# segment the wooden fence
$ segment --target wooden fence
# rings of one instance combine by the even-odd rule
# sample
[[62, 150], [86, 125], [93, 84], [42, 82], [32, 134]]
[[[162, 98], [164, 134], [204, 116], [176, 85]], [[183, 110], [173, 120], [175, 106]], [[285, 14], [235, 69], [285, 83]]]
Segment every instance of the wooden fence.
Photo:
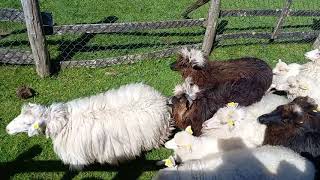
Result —
[[[25, 21], [27, 29], [30, 45], [32, 50], [33, 58], [31, 58], [30, 52], [18, 52], [16, 53], [12, 50], [4, 49], [0, 49], [0, 61], [10, 64], [30, 64], [34, 61], [35, 62], [38, 74], [42, 77], [48, 76], [50, 71], [50, 58], [47, 48], [45, 35], [59, 35], [71, 33], [88, 33], [92, 34], [99, 33], [128, 32], [140, 30], [168, 29], [171, 28], [196, 27], [206, 27], [204, 39], [202, 44], [187, 45], [187, 46], [200, 48], [201, 46], [205, 54], [209, 55], [212, 51], [213, 43], [218, 40], [226, 39], [247, 38], [255, 38], [268, 39], [272, 41], [276, 39], [282, 39], [290, 37], [297, 37], [305, 39], [315, 38], [314, 47], [320, 49], [320, 34], [316, 31], [311, 31], [305, 32], [301, 31], [293, 32], [280, 32], [287, 16], [320, 16], [320, 11], [302, 10], [294, 10], [290, 9], [293, 0], [287, 0], [282, 9], [248, 10], [220, 10], [220, 0], [211, 0], [210, 6], [207, 19], [190, 19], [150, 22], [111, 23], [87, 24], [68, 25], [58, 26], [53, 26], [53, 21], [50, 13], [40, 12], [38, 0], [21, 0], [23, 11], [11, 9], [0, 9], [0, 21], [14, 21], [21, 22]], [[217, 29], [219, 17], [231, 17], [229, 16], [238, 17], [263, 16], [273, 16], [278, 17], [273, 32], [247, 32], [223, 34], [217, 35]], [[140, 54], [101, 59], [72, 61], [61, 61], [60, 64], [63, 67], [103, 67], [117, 64], [132, 63], [145, 59], [164, 57], [170, 56], [183, 46], [176, 47], [147, 53]], [[18, 61], [19, 57], [27, 62], [23, 63]]]

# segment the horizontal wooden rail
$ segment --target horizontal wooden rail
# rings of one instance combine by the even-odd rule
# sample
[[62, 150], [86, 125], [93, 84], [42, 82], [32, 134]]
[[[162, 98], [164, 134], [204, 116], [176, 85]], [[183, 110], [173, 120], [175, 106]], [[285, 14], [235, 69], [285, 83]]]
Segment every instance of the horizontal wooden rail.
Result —
[[91, 24], [69, 25], [58, 26], [54, 26], [53, 29], [53, 34], [77, 33], [105, 33], [122, 32], [126, 32], [140, 30], [162, 29], [174, 28], [189, 27], [199, 26], [203, 26], [205, 19], [191, 19], [187, 20], [179, 20], [167, 21], [147, 22], [143, 22], [121, 23], [113, 23]]
[[[280, 16], [282, 11], [282, 9], [266, 9], [264, 10], [223, 10], [220, 12], [220, 16], [222, 17], [231, 16], [237, 17], [246, 16]], [[289, 16], [320, 16], [320, 11], [312, 10], [295, 10], [289, 9], [288, 17]]]
[[109, 58], [90, 60], [81, 60], [61, 61], [60, 63], [62, 68], [77, 67], [92, 67], [90, 68], [99, 67], [103, 67], [115, 65], [120, 64], [131, 64], [140, 61], [144, 59], [152, 59], [168, 57], [176, 53], [182, 48], [185, 47], [194, 48], [198, 48], [202, 45], [200, 44], [194, 44], [192, 45], [180, 46], [152, 52], [148, 53], [138, 54], [123, 56]]
[[[261, 32], [244, 32], [242, 33], [237, 33], [223, 34], [217, 35], [216, 39], [219, 40], [228, 39], [247, 38], [267, 39], [270, 39], [272, 34], [271, 33]], [[316, 38], [319, 33], [320, 32], [312, 31], [310, 32], [283, 32], [278, 34], [277, 39], [289, 39], [287, 38], [293, 39], [291, 38], [300, 39], [309, 39]]]

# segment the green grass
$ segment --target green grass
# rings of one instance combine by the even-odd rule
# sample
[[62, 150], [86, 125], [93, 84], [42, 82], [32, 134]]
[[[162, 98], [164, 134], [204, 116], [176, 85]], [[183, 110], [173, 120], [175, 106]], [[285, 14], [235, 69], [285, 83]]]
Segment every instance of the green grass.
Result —
[[[144, 82], [154, 87], [166, 96], [171, 95], [173, 87], [181, 80], [179, 75], [169, 69], [169, 64], [174, 61], [174, 57], [162, 59], [151, 60], [129, 65], [121, 65], [112, 67], [95, 69], [81, 68], [66, 69], [61, 71], [53, 77], [41, 79], [36, 74], [33, 66], [0, 66], [0, 159], [0, 169], [14, 179], [59, 179], [63, 177], [78, 179], [94, 178], [109, 179], [149, 179], [154, 176], [156, 172], [153, 168], [152, 161], [166, 158], [171, 152], [162, 148], [146, 153], [144, 158], [116, 168], [105, 167], [73, 174], [69, 172], [67, 167], [61, 165], [52, 148], [51, 140], [41, 136], [30, 138], [25, 134], [21, 134], [14, 136], [8, 136], [5, 131], [5, 127], [14, 117], [18, 115], [22, 104], [28, 102], [47, 104], [59, 101], [67, 101], [72, 99], [91, 95], [132, 82]], [[116, 16], [119, 22], [142, 21], [180, 19], [180, 14], [192, 0], [182, 0], [178, 1], [140, 0], [129, 1], [125, 0], [108, 1], [98, 0], [77, 0], [59, 1], [41, 0], [41, 6], [42, 10], [53, 12], [54, 20], [57, 25], [81, 23], [96, 23], [109, 16]], [[204, 33], [204, 28], [182, 28], [173, 30], [160, 30], [136, 32], [123, 34], [99, 34], [90, 39], [85, 46], [88, 50], [75, 53], [72, 59], [93, 59], [144, 52], [170, 47], [177, 43], [198, 43], [202, 41]], [[250, 40], [241, 39], [221, 41], [210, 58], [222, 60], [244, 56], [253, 56], [265, 59], [272, 67], [280, 58], [287, 62], [306, 62], [302, 54], [311, 49], [311, 42], [293, 42], [277, 41], [271, 44], [264, 40]], [[230, 17], [222, 19], [228, 21], [225, 33], [244, 31], [271, 32], [276, 20], [274, 17], [244, 17], [238, 18]], [[8, 48], [29, 49], [27, 35], [18, 31], [24, 29], [23, 25], [16, 23], [0, 22], [0, 34], [5, 34], [13, 31], [17, 32], [7, 37], [0, 39], [0, 48]], [[222, 2], [222, 9], [256, 9], [281, 8], [283, 1], [275, 0], [262, 1], [256, 0], [240, 1], [226, 0]], [[48, 36], [50, 54], [53, 60], [57, 60], [61, 52], [59, 48], [64, 45], [73, 44], [82, 35], [76, 34]], [[301, 30], [315, 30], [317, 26], [309, 26], [318, 22], [312, 18], [302, 18], [290, 17], [286, 22], [284, 31]], [[19, 100], [15, 94], [15, 89], [23, 84], [29, 85], [39, 93], [36, 97], [28, 100]], [[307, 2], [294, 1], [293, 8], [298, 9], [320, 9], [320, 4], [315, 0], [311, 0]], [[0, 1], [0, 7], [20, 8], [19, 1], [15, 0]], [[207, 5], [194, 12], [191, 16], [195, 18], [206, 17]], [[27, 160], [33, 158], [33, 161]], [[101, 48], [93, 48], [97, 46]]]

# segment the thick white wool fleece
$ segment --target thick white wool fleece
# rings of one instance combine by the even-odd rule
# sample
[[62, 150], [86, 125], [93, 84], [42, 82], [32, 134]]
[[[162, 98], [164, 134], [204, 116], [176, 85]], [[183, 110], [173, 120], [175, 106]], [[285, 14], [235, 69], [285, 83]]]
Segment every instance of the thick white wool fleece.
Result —
[[191, 49], [190, 52], [190, 60], [189, 60], [190, 62], [193, 66], [204, 67], [207, 62], [207, 60], [205, 59], [203, 54], [201, 50], [193, 49]]
[[214, 154], [199, 160], [194, 160], [186, 162], [177, 167], [161, 169], [154, 180], [173, 180], [184, 179], [182, 180], [196, 179], [209, 180], [213, 179], [230, 180], [228, 179], [246, 180], [251, 179], [268, 180], [272, 179], [277, 180], [313, 180], [315, 175], [315, 169], [312, 163], [289, 149], [279, 146], [262, 146], [262, 147], [251, 149], [244, 149]]
[[299, 96], [308, 96], [312, 98], [316, 101], [316, 103], [320, 105], [320, 93], [319, 88], [320, 90], [320, 84], [316, 81], [308, 77], [301, 75], [297, 75], [299, 76], [293, 76], [288, 78], [288, 80], [287, 80], [289, 85], [288, 92], [288, 98], [292, 100]]
[[302, 67], [302, 65], [294, 63], [288, 64], [287, 64], [279, 59], [279, 62], [278, 62], [273, 70], [273, 79], [271, 87], [281, 91], [284, 91], [288, 89], [288, 85], [287, 80], [290, 76], [295, 76], [299, 74], [300, 70]]
[[[77, 167], [95, 162], [112, 164], [116, 165], [120, 162], [132, 159], [140, 155], [142, 151], [147, 151], [160, 146], [166, 141], [170, 133], [171, 120], [170, 119], [170, 113], [166, 105], [166, 98], [150, 86], [139, 83], [122, 86], [118, 89], [114, 89], [97, 95], [78, 99], [68, 102], [63, 105], [63, 109], [67, 112], [62, 119], [57, 120], [54, 118], [47, 120], [47, 131], [53, 140], [54, 150], [64, 163]], [[48, 114], [54, 116], [54, 111]]]
[[183, 58], [190, 59], [190, 51], [185, 47], [186, 48], [182, 48], [180, 51], [180, 55], [181, 54]]
[[[246, 107], [237, 106], [235, 107], [231, 107], [227, 106], [218, 110], [212, 118], [203, 123], [203, 136], [211, 136], [217, 138], [241, 138], [245, 145], [251, 147], [255, 147], [262, 144], [264, 138], [264, 134], [266, 127], [265, 125], [261, 124], [257, 121], [257, 118], [262, 115], [268, 113], [272, 111], [277, 107], [284, 104], [288, 103], [290, 101], [287, 98], [273, 94], [265, 94], [260, 101]], [[227, 124], [228, 120], [233, 120], [235, 124], [232, 128]]]
[[303, 65], [300, 71], [299, 75], [303, 76], [308, 77], [313, 80], [318, 82], [319, 84], [320, 80], [320, 63], [314, 62], [310, 62], [303, 64]]
[[315, 62], [316, 63], [320, 63], [320, 51], [319, 49], [315, 49], [311, 51], [310, 51], [306, 53], [305, 52], [305, 57], [310, 60]]

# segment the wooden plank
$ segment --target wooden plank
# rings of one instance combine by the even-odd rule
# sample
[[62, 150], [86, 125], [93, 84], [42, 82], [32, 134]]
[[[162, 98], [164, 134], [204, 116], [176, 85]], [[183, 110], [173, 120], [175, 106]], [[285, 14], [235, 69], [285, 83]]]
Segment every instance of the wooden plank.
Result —
[[[265, 9], [263, 10], [222, 10], [220, 14], [221, 17], [233, 16], [234, 17], [239, 17], [246, 16], [244, 17], [255, 16], [280, 16], [282, 11], [281, 9]], [[293, 10], [289, 9], [288, 17], [289, 16], [320, 16], [320, 11], [312, 10]]]
[[216, 29], [218, 24], [218, 20], [220, 11], [220, 0], [212, 0], [209, 10], [208, 14], [206, 31], [205, 34], [202, 47], [202, 52], [203, 50], [204, 55], [208, 56], [210, 53], [214, 43], [216, 34]]
[[286, 0], [286, 2], [284, 8], [282, 10], [281, 14], [278, 19], [278, 21], [277, 21], [273, 32], [270, 39], [273, 40], [276, 38], [281, 29], [283, 24], [284, 24], [285, 20], [285, 19], [287, 16], [289, 12], [289, 9], [292, 4], [292, 0]]
[[320, 32], [316, 39], [313, 45], [314, 50], [315, 49], [319, 49], [320, 51]]
[[50, 57], [47, 48], [47, 46], [42, 25], [42, 19], [40, 15], [40, 9], [39, 5], [38, 0], [21, 0], [21, 3], [23, 8], [25, 19], [28, 35], [29, 40], [32, 51], [33, 56], [36, 66], [36, 70], [39, 76], [41, 77], [45, 77], [50, 75], [50, 61], [49, 63]]
[[12, 49], [0, 49], [0, 63], [3, 64], [8, 64], [23, 65], [27, 65], [34, 64], [32, 53], [28, 51], [23, 51]]
[[53, 29], [53, 34], [77, 33], [106, 33], [121, 32], [125, 32], [141, 30], [161, 29], [176, 28], [187, 27], [202, 26], [205, 20], [206, 19], [191, 19], [189, 20], [175, 20], [169, 21], [147, 22], [143, 22], [121, 23], [114, 23], [88, 24], [72, 25], [54, 26]]
[[193, 11], [197, 9], [210, 1], [211, 0], [197, 0], [197, 1], [193, 3], [189, 6], [188, 6], [186, 10], [181, 14], [183, 18], [189, 19], [189, 16], [188, 15]]
[[[271, 33], [261, 32], [244, 32], [242, 33], [235, 33], [223, 34], [217, 35], [216, 39], [218, 40], [229, 39], [248, 38], [265, 39], [270, 39], [272, 34]], [[291, 38], [300, 39], [311, 39], [316, 38], [319, 32], [311, 31], [309, 32], [283, 32], [278, 34], [278, 38], [276, 39], [293, 39]]]
[[193, 48], [198, 48], [202, 45], [200, 44], [192, 44], [194, 45], [177, 46], [179, 47], [170, 48], [162, 50], [156, 51], [150, 53], [138, 54], [123, 56], [109, 58], [90, 60], [79, 60], [65, 61], [61, 61], [60, 64], [62, 68], [79, 67], [88, 67], [92, 68], [99, 67], [105, 67], [120, 64], [130, 64], [138, 62], [145, 59], [155, 59], [167, 57], [171, 56], [184, 47]]

